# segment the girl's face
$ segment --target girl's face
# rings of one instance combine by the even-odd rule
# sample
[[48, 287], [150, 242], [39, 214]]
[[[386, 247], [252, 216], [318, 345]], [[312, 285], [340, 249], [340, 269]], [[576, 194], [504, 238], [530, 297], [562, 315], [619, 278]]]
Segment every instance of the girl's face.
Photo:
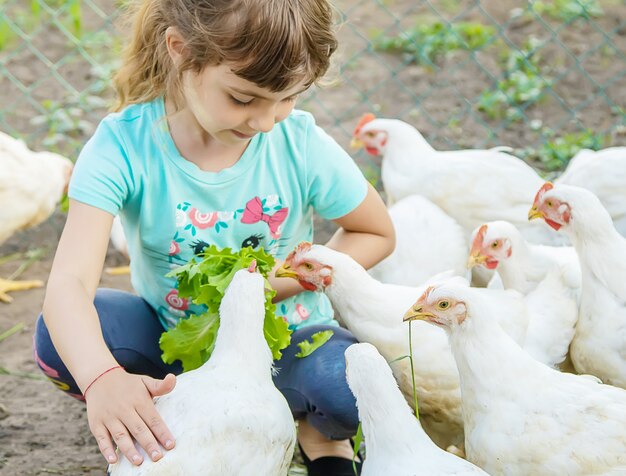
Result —
[[183, 78], [183, 92], [187, 106], [200, 127], [213, 138], [224, 145], [238, 145], [249, 140], [258, 132], [269, 132], [277, 122], [284, 120], [294, 108], [297, 96], [307, 88], [300, 82], [290, 89], [277, 93], [271, 92], [235, 75], [227, 64], [208, 66], [201, 73], [185, 72]]

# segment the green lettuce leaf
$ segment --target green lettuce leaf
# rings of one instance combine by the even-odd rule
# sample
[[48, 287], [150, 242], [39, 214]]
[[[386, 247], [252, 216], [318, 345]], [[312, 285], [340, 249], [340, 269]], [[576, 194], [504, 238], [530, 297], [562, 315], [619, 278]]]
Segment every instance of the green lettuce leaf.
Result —
[[301, 358], [306, 357], [310, 355], [316, 350], [326, 343], [335, 333], [331, 330], [326, 330], [315, 333], [311, 335], [312, 343], [305, 339], [305, 340], [297, 344], [301, 350], [294, 356]]
[[[208, 308], [205, 313], [180, 320], [177, 326], [163, 333], [160, 342], [163, 362], [170, 363], [180, 359], [185, 371], [197, 368], [207, 361], [213, 349], [219, 323], [219, 306], [226, 290], [236, 272], [249, 267], [254, 259], [257, 263], [257, 269], [265, 278], [274, 267], [275, 259], [261, 248], [257, 250], [247, 247], [235, 253], [230, 248], [218, 249], [215, 245], [211, 245], [200, 254], [201, 262], [194, 259], [170, 272], [167, 276], [178, 278], [178, 296], [190, 298], [194, 304], [204, 305]], [[290, 345], [291, 333], [286, 322], [275, 314], [276, 306], [271, 302], [276, 293], [266, 279], [264, 334], [275, 360], [282, 356], [281, 350]]]
[[219, 324], [219, 316], [214, 313], [205, 313], [200, 315], [195, 315], [185, 319], [181, 319], [175, 327], [162, 334], [159, 343], [162, 350], [162, 360], [169, 365], [178, 359], [182, 362], [184, 371], [192, 370], [201, 366], [209, 357], [213, 350]]

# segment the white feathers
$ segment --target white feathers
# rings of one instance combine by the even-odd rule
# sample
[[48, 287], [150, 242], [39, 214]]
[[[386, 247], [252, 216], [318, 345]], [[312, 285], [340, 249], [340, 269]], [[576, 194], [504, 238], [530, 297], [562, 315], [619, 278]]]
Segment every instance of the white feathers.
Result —
[[463, 228], [437, 206], [420, 195], [413, 195], [402, 199], [388, 209], [396, 232], [396, 248], [390, 256], [369, 270], [370, 274], [380, 281], [385, 283], [409, 285], [414, 286], [422, 283], [430, 277], [443, 271], [452, 270], [455, 275], [467, 275], [466, 260], [466, 252], [467, 242]]
[[581, 282], [580, 267], [575, 250], [571, 247], [553, 247], [533, 244], [526, 242], [517, 228], [505, 221], [496, 221], [483, 224], [480, 228], [474, 231], [472, 252], [473, 256], [484, 256], [492, 265], [496, 264], [498, 273], [505, 289], [513, 289], [523, 294], [528, 310], [528, 324], [522, 347], [539, 361], [551, 366], [556, 366], [565, 360], [578, 317], [578, 305]]
[[610, 214], [616, 228], [622, 236], [626, 236], [626, 147], [613, 147], [597, 151], [584, 149], [577, 153], [570, 161], [564, 173], [557, 179], [556, 183], [576, 186], [584, 188], [595, 194]]
[[368, 122], [361, 127], [359, 133], [361, 138], [367, 133], [383, 131], [387, 135], [382, 164], [382, 179], [385, 190], [395, 201], [413, 194], [423, 195], [453, 218], [469, 233], [482, 223], [494, 220], [506, 220], [516, 225], [528, 241], [546, 244], [559, 244], [565, 242], [564, 238], [537, 223], [528, 223], [527, 211], [543, 181], [531, 167], [521, 160], [507, 153], [495, 149], [482, 150], [435, 151], [415, 128], [400, 120], [380, 118]]
[[570, 350], [573, 363], [577, 372], [595, 375], [605, 383], [626, 388], [626, 239], [617, 232], [608, 213], [594, 194], [582, 188], [556, 184], [553, 189], [546, 192], [542, 200], [557, 199], [567, 204], [571, 212], [571, 220], [561, 228], [569, 237], [575, 248], [580, 260], [582, 275], [582, 291], [578, 323]]
[[0, 131], [0, 244], [10, 237], [14, 232], [39, 224], [50, 216], [59, 202], [68, 183], [72, 168], [72, 162], [68, 159], [50, 152], [34, 152], [28, 149], [24, 143]]
[[[537, 362], [528, 355], [497, 326], [493, 325], [495, 317], [492, 309], [474, 289], [450, 285], [444, 285], [433, 290], [428, 297], [430, 303], [442, 299], [453, 299], [464, 303], [468, 314], [461, 324], [453, 323], [446, 328], [461, 377], [467, 458], [491, 474], [504, 474], [512, 476], [525, 476], [533, 474], [581, 476], [607, 474], [615, 474], [626, 465], [626, 391], [597, 383], [590, 378], [561, 373]], [[499, 312], [507, 313], [503, 307]]]
[[263, 335], [264, 305], [264, 279], [260, 274], [242, 270], [237, 272], [227, 290], [220, 308], [220, 325], [214, 351], [211, 357], [201, 368], [182, 374], [172, 392], [156, 400], [156, 407], [176, 439], [176, 447], [155, 463], [145, 456], [143, 465], [134, 467], [122, 456], [116, 465], [111, 466], [111, 476], [175, 476], [272, 475], [283, 476], [287, 474], [295, 443], [295, 425], [286, 400], [274, 385], [271, 378], [272, 356]]
[[112, 225], [110, 236], [111, 242], [115, 249], [119, 251], [124, 257], [128, 259], [129, 257], [128, 243], [127, 242], [119, 215], [114, 218]]
[[[304, 254], [299, 254], [299, 260], [314, 261], [332, 269], [332, 283], [324, 290], [346, 326], [359, 341], [373, 344], [390, 364], [399, 385], [409, 404], [413, 404], [412, 374], [409, 359], [396, 360], [409, 354], [407, 324], [402, 322], [403, 314], [428, 286], [448, 280], [451, 275], [444, 273], [436, 276], [419, 286], [413, 287], [381, 283], [373, 278], [349, 256], [320, 245], [314, 245]], [[457, 371], [444, 331], [417, 321], [413, 325], [412, 340], [416, 383], [423, 428], [434, 442], [444, 448], [453, 445], [462, 445], [462, 420], [460, 410], [461, 398]], [[510, 311], [502, 320], [501, 324], [518, 339], [524, 338], [527, 323], [526, 308], [519, 294], [513, 291], [499, 291], [481, 290], [490, 295], [495, 302], [504, 302]], [[467, 280], [457, 276], [452, 281], [468, 286]]]
[[352, 344], [345, 352], [346, 362], [346, 371], [348, 383], [357, 400], [357, 404], [367, 450], [367, 456], [363, 465], [362, 476], [380, 476], [384, 475], [405, 476], [484, 475], [483, 471], [469, 463], [437, 447], [424, 432], [419, 422], [413, 415], [402, 395], [387, 363], [374, 346], [366, 343]]

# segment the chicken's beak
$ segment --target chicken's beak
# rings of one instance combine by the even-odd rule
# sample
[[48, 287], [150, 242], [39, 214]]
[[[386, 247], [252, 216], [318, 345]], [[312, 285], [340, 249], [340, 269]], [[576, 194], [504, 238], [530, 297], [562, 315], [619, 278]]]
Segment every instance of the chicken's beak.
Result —
[[277, 277], [285, 277], [297, 279], [298, 277], [297, 273], [292, 270], [291, 269], [289, 265], [285, 263], [283, 263], [283, 265], [276, 270], [275, 275]]
[[534, 206], [529, 210], [528, 215], [528, 221], [539, 218], [544, 218], [544, 216], [543, 212], [539, 211], [536, 206]]
[[481, 265], [485, 263], [488, 257], [479, 253], [475, 253], [470, 255], [467, 262], [467, 268], [470, 269], [476, 266]]
[[364, 147], [364, 145], [363, 141], [356, 137], [353, 137], [350, 143], [350, 147], [353, 149], [360, 149]]
[[429, 313], [423, 311], [423, 306], [413, 307], [408, 310], [405, 314], [403, 318], [403, 322], [415, 320], [428, 320], [428, 318], [433, 316]]

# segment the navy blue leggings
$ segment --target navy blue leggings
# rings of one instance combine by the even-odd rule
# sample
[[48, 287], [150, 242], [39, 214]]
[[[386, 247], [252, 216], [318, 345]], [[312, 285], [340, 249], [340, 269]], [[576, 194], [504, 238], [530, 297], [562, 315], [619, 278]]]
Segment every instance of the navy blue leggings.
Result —
[[[355, 435], [358, 424], [358, 418], [355, 400], [346, 382], [344, 351], [350, 345], [357, 342], [353, 335], [343, 328], [317, 325], [303, 328], [292, 333], [292, 344], [284, 350], [281, 360], [275, 363], [279, 371], [273, 382], [286, 398], [295, 418], [306, 418], [310, 424], [327, 437], [333, 439], [344, 439]], [[131, 373], [148, 375], [155, 378], [162, 378], [168, 373], [180, 374], [182, 369], [178, 361], [173, 365], [163, 363], [158, 342], [163, 330], [153, 309], [141, 298], [126, 292], [108, 289], [98, 289], [94, 302], [100, 321], [105, 342], [119, 364]], [[81, 400], [83, 395], [54, 347], [43, 319], [39, 315], [34, 336], [35, 358], [40, 368], [58, 388]], [[306, 358], [296, 358], [295, 354], [299, 351], [298, 343], [309, 338], [313, 333], [330, 328], [335, 333], [328, 342]]]

